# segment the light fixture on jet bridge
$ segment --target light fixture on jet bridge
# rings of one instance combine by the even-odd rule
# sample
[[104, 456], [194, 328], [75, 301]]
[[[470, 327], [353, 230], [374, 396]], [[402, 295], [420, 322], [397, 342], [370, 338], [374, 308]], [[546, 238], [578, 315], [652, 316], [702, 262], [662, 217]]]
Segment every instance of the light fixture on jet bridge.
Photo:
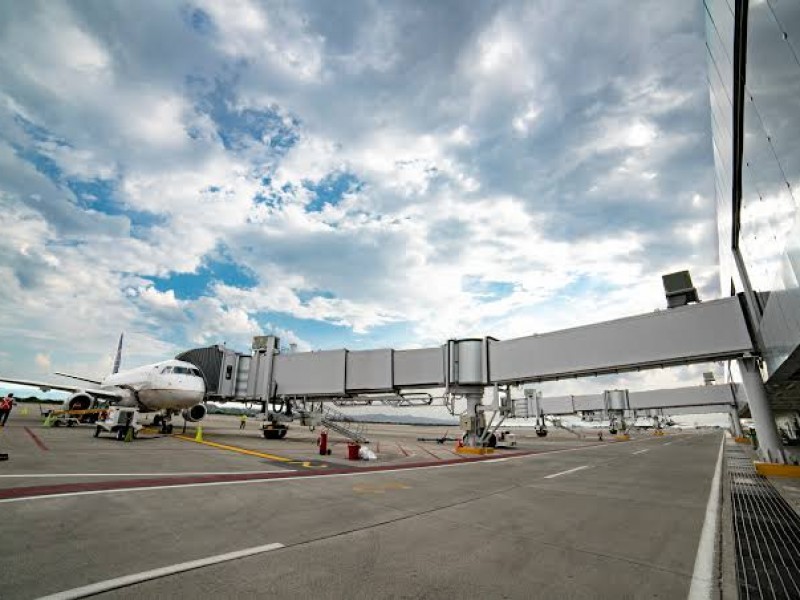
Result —
[[692, 302], [699, 302], [696, 288], [693, 286], [691, 277], [688, 271], [681, 271], [661, 276], [666, 297], [669, 308], [684, 306]]

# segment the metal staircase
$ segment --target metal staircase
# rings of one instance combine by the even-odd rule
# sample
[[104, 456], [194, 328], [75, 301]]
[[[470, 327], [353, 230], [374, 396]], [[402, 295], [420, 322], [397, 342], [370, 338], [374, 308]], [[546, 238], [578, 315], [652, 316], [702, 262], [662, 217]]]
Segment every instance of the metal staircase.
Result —
[[323, 405], [323, 414], [321, 423], [329, 429], [335, 431], [341, 435], [360, 444], [365, 444], [369, 442], [366, 436], [366, 427], [365, 423], [359, 421], [327, 405]]
[[560, 418], [547, 415], [545, 419], [553, 426], [568, 432], [580, 438], [584, 437], [583, 433], [578, 430], [574, 427], [564, 424]]

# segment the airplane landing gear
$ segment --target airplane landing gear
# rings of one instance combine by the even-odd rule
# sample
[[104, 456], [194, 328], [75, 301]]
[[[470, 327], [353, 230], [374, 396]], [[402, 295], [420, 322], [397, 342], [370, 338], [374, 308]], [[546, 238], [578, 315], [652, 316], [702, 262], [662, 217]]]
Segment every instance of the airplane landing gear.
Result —
[[162, 434], [171, 434], [173, 431], [173, 425], [171, 421], [171, 415], [159, 415], [154, 416], [153, 420], [153, 424], [159, 426], [159, 432]]

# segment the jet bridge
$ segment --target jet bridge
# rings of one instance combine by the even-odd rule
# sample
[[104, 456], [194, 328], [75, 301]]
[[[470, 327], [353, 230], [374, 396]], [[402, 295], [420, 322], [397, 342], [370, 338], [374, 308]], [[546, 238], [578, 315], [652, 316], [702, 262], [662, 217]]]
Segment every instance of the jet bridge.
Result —
[[657, 418], [674, 414], [727, 413], [731, 420], [732, 429], [738, 438], [742, 435], [738, 416], [739, 398], [743, 397], [744, 390], [740, 384], [724, 384], [681, 387], [632, 392], [625, 390], [609, 390], [596, 394], [543, 397], [534, 389], [527, 387], [524, 398], [515, 399], [512, 404], [511, 418], [536, 418], [537, 430], [544, 428], [545, 418], [573, 415], [592, 418], [599, 417], [604, 420], [609, 420], [611, 429], [624, 429], [625, 420], [639, 416]]
[[466, 397], [472, 440], [481, 439], [483, 391], [487, 386], [520, 384], [749, 357], [755, 350], [739, 298], [730, 297], [591, 325], [501, 341], [491, 337], [450, 340], [441, 346], [408, 350], [383, 349], [350, 351], [346, 349], [296, 353], [280, 353], [278, 337], [268, 336], [255, 338], [251, 354], [245, 354], [220, 346], [190, 350], [176, 357], [196, 364], [206, 376], [209, 400], [255, 402], [280, 406], [282, 414], [292, 414], [292, 408], [314, 402], [341, 401], [369, 394], [400, 395], [404, 390], [443, 388], [445, 397]]
[[547, 415], [561, 416], [606, 411], [610, 409], [637, 411], [679, 409], [695, 407], [708, 407], [715, 408], [720, 412], [727, 412], [728, 408], [737, 408], [737, 398], [741, 397], [743, 391], [737, 383], [660, 389], [636, 392], [630, 392], [626, 390], [611, 390], [597, 394], [557, 396], [553, 397], [538, 397], [538, 404], [542, 412]]
[[296, 353], [279, 353], [277, 337], [267, 336], [255, 338], [252, 354], [243, 354], [220, 345], [186, 351], [176, 357], [196, 364], [205, 375], [210, 400], [269, 401], [281, 397], [299, 397], [327, 400], [372, 393], [391, 393], [418, 388], [444, 388], [451, 391], [482, 388], [496, 384], [519, 384], [740, 358], [752, 354], [754, 348], [738, 297], [724, 299], [564, 330], [501, 341], [491, 337], [451, 340], [441, 346], [409, 350], [384, 349], [351, 351], [344, 349]]

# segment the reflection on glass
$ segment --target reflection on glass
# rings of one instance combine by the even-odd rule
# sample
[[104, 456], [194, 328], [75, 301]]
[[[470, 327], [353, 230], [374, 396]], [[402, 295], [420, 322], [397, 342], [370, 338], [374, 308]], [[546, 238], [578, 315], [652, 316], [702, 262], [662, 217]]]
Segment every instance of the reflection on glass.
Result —
[[768, 371], [772, 375], [800, 344], [800, 205], [800, 53], [800, 2], [762, 2], [749, 2], [744, 125], [744, 146], [739, 244], [754, 289], [769, 296], [760, 327], [765, 346]]

